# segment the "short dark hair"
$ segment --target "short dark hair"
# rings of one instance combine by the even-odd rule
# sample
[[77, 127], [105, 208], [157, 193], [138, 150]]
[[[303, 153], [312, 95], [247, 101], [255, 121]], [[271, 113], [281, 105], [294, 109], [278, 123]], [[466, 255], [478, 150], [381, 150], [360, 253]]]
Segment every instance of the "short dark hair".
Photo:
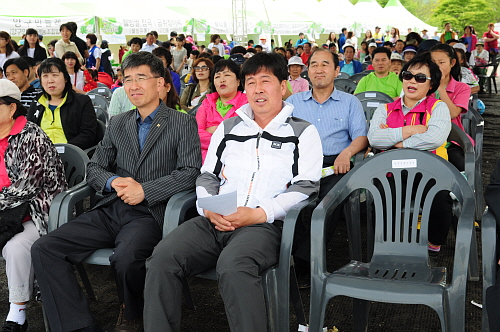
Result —
[[157, 31], [153, 30], [151, 32], [157, 40], [158, 37], [158, 35]]
[[450, 44], [454, 42], [454, 43], [458, 43], [459, 41], [456, 39], [452, 38], [452, 39], [447, 40], [445, 43], [449, 45]]
[[192, 50], [190, 54], [195, 56], [197, 59], [200, 54], [200, 51], [198, 50]]
[[152, 32], [148, 32], [146, 35], [146, 37], [150, 36], [150, 35], [154, 37], [154, 34]]
[[244, 62], [241, 71], [241, 79], [243, 86], [246, 76], [256, 74], [262, 71], [267, 71], [273, 74], [281, 82], [288, 79], [288, 72], [287, 63], [284, 57], [279, 54], [275, 53], [266, 53], [262, 52], [258, 53]]
[[383, 46], [389, 46], [393, 47], [394, 46], [392, 42], [390, 41], [385, 41], [383, 44]]
[[142, 48], [143, 43], [141, 38], [135, 37], [133, 37], [130, 41], [130, 45], [135, 44], [139, 44]]
[[399, 39], [395, 41], [397, 42], [393, 43], [396, 44], [399, 42], [403, 43], [404, 45], [405, 42], [403, 40]]
[[212, 81], [213, 83], [215, 74], [224, 70], [224, 69], [228, 69], [229, 71], [233, 72], [238, 80], [240, 80], [240, 84], [238, 87], [238, 91], [242, 91], [244, 90], [241, 84], [242, 81], [241, 76], [240, 68], [234, 61], [230, 60], [219, 60], [215, 65], [212, 71], [211, 76], [211, 83]]
[[427, 93], [428, 96], [435, 92], [439, 87], [442, 75], [441, 71], [438, 65], [433, 62], [431, 56], [430, 52], [424, 52], [419, 54], [418, 54], [404, 65], [400, 74], [399, 75], [399, 79], [403, 82], [402, 73], [413, 67], [419, 68], [423, 66], [427, 66], [429, 68], [431, 80], [431, 89]]
[[22, 56], [19, 57], [19, 58], [24, 60], [28, 65], [29, 67], [33, 67], [37, 65], [37, 61], [33, 58], [30, 57], [26, 55]]
[[350, 44], [346, 44], [348, 45], [344, 45], [343, 49], [344, 51], [345, 53], [345, 51], [348, 47], [353, 48], [351, 49], [355, 52], [356, 50], [354, 46]]
[[102, 48], [100, 49], [105, 49], [109, 47], [108, 42], [106, 40], [102, 40], [101, 43], [100, 47]]
[[384, 47], [377, 47], [372, 51], [371, 56], [372, 61], [373, 61], [375, 54], [382, 53], [386, 54], [389, 60], [390, 60], [392, 52], [388, 49]]
[[251, 44], [249, 43], [254, 44], [254, 41], [252, 40], [248, 40], [247, 44]]
[[10, 65], [14, 65], [18, 67], [21, 71], [28, 70], [28, 74], [29, 72], [29, 65], [25, 60], [20, 57], [16, 58], [12, 58], [8, 60], [4, 63], [3, 69], [5, 72]]
[[198, 83], [198, 79], [196, 75], [195, 67], [201, 62], [205, 62], [207, 66], [209, 69], [209, 77], [211, 77], [214, 66], [213, 61], [212, 63], [211, 59], [203, 57], [200, 56], [200, 57], [193, 62], [192, 67], [191, 76], [194, 82], [197, 83]]
[[309, 45], [309, 47], [312, 47], [312, 44], [309, 42], [307, 42], [302, 45]]
[[[73, 89], [71, 82], [70, 77], [65, 66], [64, 61], [58, 58], [48, 58], [43, 61], [38, 68], [37, 74], [40, 79], [40, 82], [42, 82], [42, 74], [47, 73], [51, 73], [56, 71], [62, 73], [66, 82], [65, 83], [65, 87], [63, 91], [63, 96]], [[51, 100], [51, 95], [45, 90], [42, 83], [43, 93], [47, 99]]]
[[38, 37], [38, 33], [37, 30], [36, 30], [32, 28], [28, 28], [25, 33], [25, 35], [37, 35]]
[[150, 69], [151, 73], [155, 76], [164, 77], [165, 73], [165, 69], [161, 60], [156, 56], [149, 52], [141, 51], [140, 52], [132, 53], [126, 57], [121, 66], [122, 70], [124, 74], [127, 69], [131, 69], [136, 68], [143, 65], [147, 65]]
[[347, 28], [343, 27], [341, 31], [342, 33], [347, 30]]
[[168, 41], [164, 41], [166, 42], [163, 42], [161, 46], [167, 49], [168, 50], [172, 45], [173, 44]]
[[247, 52], [247, 50], [242, 46], [236, 46], [232, 48], [230, 52], [230, 55], [236, 54], [237, 53], [242, 54], [246, 54]]
[[173, 31], [170, 32], [170, 37], [176, 37], [177, 36], [177, 32]]
[[218, 62], [224, 58], [219, 55], [213, 55], [208, 58], [214, 63], [214, 65]]
[[75, 59], [76, 61], [74, 68], [75, 73], [76, 73], [81, 69], [81, 65], [79, 60], [77, 56], [74, 52], [70, 51], [65, 52], [61, 58], [62, 62], [63, 61], [66, 59]]
[[260, 49], [262, 50], [264, 48], [260, 45], [255, 45], [254, 48], [255, 49], [259, 48]]
[[314, 56], [316, 54], [319, 52], [326, 52], [332, 56], [332, 59], [335, 67], [336, 69], [339, 65], [339, 58], [337, 54], [329, 51], [329, 50], [321, 48], [318, 48], [312, 53], [308, 60], [307, 64], [309, 67], [311, 60]]
[[59, 31], [61, 32], [63, 28], [65, 28], [69, 30], [72, 34], [73, 35], [74, 33], [72, 29], [72, 26], [71, 25], [67, 23], [64, 23], [60, 25]]
[[71, 21], [66, 23], [69, 26], [69, 30], [71, 30], [73, 34], [76, 34], [78, 26], [77, 26], [76, 22]]
[[165, 57], [167, 63], [167, 67], [169, 67], [170, 66], [172, 62], [172, 57], [173, 59], [171, 52], [167, 49], [163, 47], [156, 47], [151, 53], [157, 57]]
[[97, 36], [94, 34], [88, 34], [87, 33], [86, 38], [89, 39], [91, 44], [93, 45], [97, 43]]
[[13, 119], [15, 119], [20, 116], [26, 116], [27, 114], [27, 109], [22, 105], [20, 101], [14, 98], [7, 96], [3, 96], [5, 97], [0, 97], [0, 102], [3, 104], [7, 105], [16, 104], [16, 110], [13, 115]]

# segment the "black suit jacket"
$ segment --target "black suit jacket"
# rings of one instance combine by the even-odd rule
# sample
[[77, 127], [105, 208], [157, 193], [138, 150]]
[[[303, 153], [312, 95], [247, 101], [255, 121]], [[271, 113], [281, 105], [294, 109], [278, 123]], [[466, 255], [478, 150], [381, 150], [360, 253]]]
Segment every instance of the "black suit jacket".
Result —
[[[39, 45], [36, 46], [33, 59], [37, 62], [39, 62], [44, 60], [47, 58], [47, 54], [46, 49]], [[19, 48], [18, 53], [21, 56], [28, 56], [27, 52], [29, 45], [27, 46], [23, 45], [23, 46]]]
[[[194, 117], [169, 108], [162, 103], [153, 121], [142, 151], [139, 150], [136, 110], [132, 110], [112, 117], [103, 139], [99, 144], [87, 168], [87, 181], [97, 192], [103, 192], [107, 181], [111, 176], [131, 177], [141, 184], [144, 190], [146, 202], [149, 210], [162, 227], [166, 204], [171, 196], [181, 191], [195, 188], [195, 180], [200, 173], [201, 161], [201, 150], [196, 121]], [[108, 193], [95, 207], [106, 205], [118, 199], [117, 195], [115, 191]]]

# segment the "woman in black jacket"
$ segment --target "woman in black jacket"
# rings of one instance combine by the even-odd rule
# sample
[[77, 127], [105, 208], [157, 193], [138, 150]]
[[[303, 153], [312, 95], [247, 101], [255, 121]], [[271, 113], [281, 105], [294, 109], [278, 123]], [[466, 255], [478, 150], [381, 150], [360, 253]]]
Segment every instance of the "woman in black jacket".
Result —
[[37, 30], [29, 28], [26, 32], [23, 46], [19, 48], [18, 52], [20, 56], [28, 56], [32, 58], [37, 62], [41, 62], [47, 58], [47, 53], [46, 49], [39, 45], [39, 41], [38, 34]]
[[54, 143], [67, 143], [75, 145], [83, 149], [89, 148], [97, 144], [103, 137], [97, 137], [97, 118], [90, 98], [86, 95], [79, 94], [73, 91], [69, 76], [63, 61], [57, 58], [50, 58], [42, 62], [38, 70], [38, 75], [41, 81], [43, 92], [36, 99], [37, 102], [31, 104], [28, 114], [28, 120], [32, 121], [40, 126]]

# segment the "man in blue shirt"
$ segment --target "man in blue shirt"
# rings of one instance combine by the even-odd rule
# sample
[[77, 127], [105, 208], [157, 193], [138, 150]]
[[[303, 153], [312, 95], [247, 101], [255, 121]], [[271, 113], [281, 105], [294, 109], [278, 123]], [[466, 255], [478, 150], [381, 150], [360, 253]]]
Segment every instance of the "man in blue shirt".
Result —
[[32, 247], [33, 265], [41, 291], [44, 295], [44, 306], [52, 331], [63, 331], [98, 332], [103, 331], [91, 313], [86, 298], [74, 275], [72, 265], [81, 263], [98, 248], [115, 248], [109, 259], [111, 267], [115, 274], [120, 307], [120, 315], [114, 331], [119, 332], [142, 331], [143, 294], [146, 270], [144, 263], [162, 237], [162, 226], [166, 205], [170, 197], [178, 192], [194, 188], [201, 164], [201, 151], [195, 119], [167, 107], [159, 98], [159, 91], [164, 85], [164, 67], [160, 59], [148, 52], [137, 52], [129, 55], [123, 63], [123, 87], [129, 99], [137, 108], [112, 117], [104, 137], [87, 167], [87, 183], [94, 189], [104, 195], [95, 208], [40, 238]]
[[309, 41], [305, 38], [304, 33], [300, 32], [302, 33], [299, 33], [299, 39], [296, 41], [295, 45], [296, 49], [299, 45], [303, 45]]
[[[312, 90], [295, 94], [289, 97], [287, 101], [294, 105], [293, 116], [301, 118], [315, 125], [321, 137], [323, 152], [323, 168], [333, 167], [334, 174], [321, 178], [319, 198], [321, 200], [330, 190], [351, 168], [351, 158], [357, 153], [366, 149], [368, 145], [366, 120], [362, 106], [359, 100], [354, 96], [334, 89], [334, 80], [340, 71], [338, 55], [323, 49], [317, 49], [309, 59], [308, 75], [312, 84]], [[294, 254], [298, 269], [305, 269], [305, 280], [307, 280], [308, 264], [310, 260], [310, 236], [307, 225], [299, 224], [297, 231], [299, 235], [294, 245], [295, 249]], [[342, 208], [337, 208], [326, 227], [326, 234], [332, 236], [335, 222], [341, 217]]]
[[340, 65], [340, 71], [352, 75], [359, 73], [363, 71], [363, 67], [361, 63], [359, 61], [353, 60], [354, 58], [355, 50], [353, 45], [349, 44], [345, 44], [343, 48], [344, 50], [344, 60], [340, 62], [339, 67]]
[[347, 28], [342, 28], [342, 33], [339, 35], [338, 44], [339, 51], [342, 53], [344, 52], [343, 47], [346, 41], [346, 36]]

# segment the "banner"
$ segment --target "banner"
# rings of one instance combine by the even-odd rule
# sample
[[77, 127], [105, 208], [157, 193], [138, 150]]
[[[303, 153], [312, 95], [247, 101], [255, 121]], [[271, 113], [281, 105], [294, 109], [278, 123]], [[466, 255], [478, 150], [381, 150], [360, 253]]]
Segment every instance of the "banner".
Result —
[[59, 28], [61, 24], [68, 22], [75, 22], [78, 26], [78, 31], [77, 35], [85, 37], [86, 33], [96, 33], [96, 27], [93, 17], [83, 16], [72, 16], [50, 17], [35, 17], [13, 16], [0, 16], [0, 25], [1, 29], [8, 32], [13, 37], [21, 37], [29, 27], [37, 30], [40, 35], [47, 35], [56, 36], [60, 35]]

